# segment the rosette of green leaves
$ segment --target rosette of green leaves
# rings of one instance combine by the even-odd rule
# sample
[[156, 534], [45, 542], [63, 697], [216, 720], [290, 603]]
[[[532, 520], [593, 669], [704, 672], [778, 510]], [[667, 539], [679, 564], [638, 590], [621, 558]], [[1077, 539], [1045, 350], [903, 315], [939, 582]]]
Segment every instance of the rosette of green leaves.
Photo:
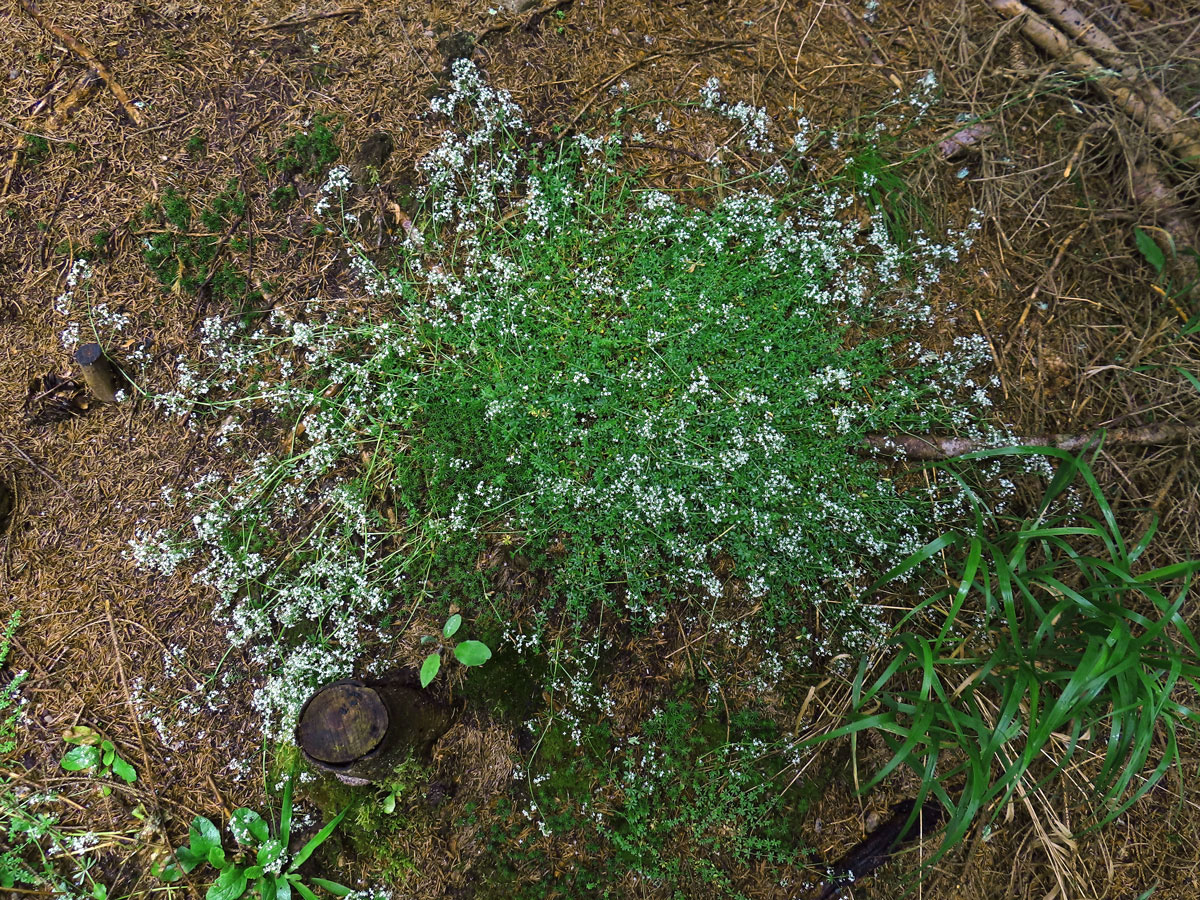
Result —
[[[482, 665], [490, 659], [492, 655], [490, 648], [482, 642], [468, 639], [457, 644], [453, 651], [455, 657], [462, 665], [470, 667]], [[420, 670], [420, 682], [422, 687], [428, 686], [440, 671], [441, 663], [441, 648], [427, 656]], [[446, 622], [443, 629], [443, 637], [449, 639], [458, 631], [462, 623], [462, 615], [454, 614]], [[422, 639], [422, 643], [427, 643], [438, 639], [427, 636]]]
[[[60, 762], [61, 767], [67, 771], [89, 772], [100, 777], [115, 775], [130, 785], [137, 780], [136, 769], [118, 753], [113, 742], [100, 736], [96, 731], [85, 726], [75, 726], [64, 734], [64, 741], [74, 746], [63, 757]], [[102, 790], [106, 796], [111, 790], [107, 787]]]
[[[268, 822], [250, 808], [239, 808], [232, 814], [229, 829], [237, 845], [226, 852], [219, 829], [208, 817], [196, 816], [189, 830], [189, 843], [175, 850], [175, 859], [155, 874], [164, 881], [174, 881], [206, 863], [219, 870], [218, 876], [206, 893], [207, 900], [237, 900], [249, 890], [264, 900], [291, 900], [294, 891], [302, 900], [318, 900], [317, 894], [304, 880], [298, 870], [333, 832], [346, 813], [345, 809], [329, 822], [294, 855], [288, 853], [291, 831], [292, 809], [292, 781], [290, 777], [284, 790], [278, 836], [272, 837]], [[338, 898], [351, 894], [350, 888], [323, 878], [311, 877], [307, 880]]]

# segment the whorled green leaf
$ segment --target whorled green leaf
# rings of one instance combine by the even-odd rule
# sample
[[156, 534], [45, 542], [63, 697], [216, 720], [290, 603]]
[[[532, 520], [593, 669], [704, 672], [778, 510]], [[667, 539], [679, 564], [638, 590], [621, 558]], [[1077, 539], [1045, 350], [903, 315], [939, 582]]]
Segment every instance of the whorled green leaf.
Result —
[[111, 764], [113, 773], [115, 774], [127, 783], [134, 783], [137, 779], [136, 769], [124, 759], [119, 756], [115, 756]]
[[202, 816], [196, 816], [191, 824], [189, 832], [190, 849], [199, 856], [206, 858], [210, 849], [222, 846], [220, 831], [212, 821]]
[[470, 640], [459, 643], [455, 648], [454, 653], [457, 660], [465, 666], [479, 666], [488, 661], [492, 655], [490, 648], [480, 641]]
[[231, 815], [231, 831], [238, 842], [244, 845], [251, 843], [251, 838], [254, 843], [260, 844], [270, 838], [270, 831], [267, 822], [256, 812], [248, 808], [239, 808]]
[[265, 868], [271, 868], [276, 861], [281, 858], [284, 848], [280, 839], [271, 839], [262, 843], [257, 852], [256, 856], [256, 860], [259, 865]]
[[[183, 876], [185, 870], [181, 869], [183, 859], [169, 859], [152, 864], [150, 871], [151, 876], [167, 883], [175, 882]], [[177, 858], [188, 848], [182, 848], [176, 854]]]
[[183, 873], [190, 873], [195, 869], [206, 861], [206, 856], [196, 852], [186, 845], [178, 848], [175, 852], [176, 858]]

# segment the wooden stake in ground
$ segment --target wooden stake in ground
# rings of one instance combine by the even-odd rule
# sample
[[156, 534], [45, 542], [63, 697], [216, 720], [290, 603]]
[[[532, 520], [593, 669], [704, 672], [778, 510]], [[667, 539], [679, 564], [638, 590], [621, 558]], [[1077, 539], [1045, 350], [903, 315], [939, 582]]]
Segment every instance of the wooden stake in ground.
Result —
[[126, 114], [137, 127], [145, 127], [145, 120], [124, 89], [116, 80], [108, 67], [93, 54], [89, 49], [60, 27], [52, 23], [37, 8], [32, 0], [18, 0], [19, 5], [44, 30], [53, 35], [84, 61], [98, 74], [121, 104]]
[[79, 347], [74, 355], [75, 362], [79, 365], [85, 381], [92, 394], [102, 401], [110, 403], [117, 401], [118, 388], [118, 376], [115, 368], [104, 355], [101, 346], [96, 343], [89, 343]]

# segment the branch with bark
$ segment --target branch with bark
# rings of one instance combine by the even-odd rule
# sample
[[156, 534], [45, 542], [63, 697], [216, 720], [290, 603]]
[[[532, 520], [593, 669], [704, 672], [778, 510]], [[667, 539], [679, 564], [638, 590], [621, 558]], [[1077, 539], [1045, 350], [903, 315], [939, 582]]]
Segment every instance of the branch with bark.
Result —
[[[1000, 14], [1017, 22], [1021, 33], [1044, 53], [1067, 64], [1086, 77], [1109, 102], [1146, 128], [1184, 163], [1200, 171], [1200, 124], [1191, 119], [1132, 67], [1122, 66], [1123, 58], [1115, 43], [1079, 13], [1060, 0], [1038, 0], [1039, 4], [1050, 11], [1050, 16], [1061, 21], [1071, 34], [1077, 35], [1079, 43], [1095, 51], [1096, 56], [1074, 44], [1068, 34], [1019, 0], [983, 0], [987, 5]], [[1097, 56], [1122, 67], [1118, 69], [1102, 63]]]
[[[1070, 452], [1078, 451], [1103, 440], [1105, 446], [1162, 445], [1200, 441], [1200, 426], [1168, 423], [1130, 428], [1103, 429], [1079, 434], [1045, 434], [1016, 437], [1005, 447], [1053, 447]], [[919, 435], [876, 435], [867, 435], [864, 447], [881, 454], [921, 461], [945, 460], [981, 450], [998, 449], [995, 444], [957, 436]]]

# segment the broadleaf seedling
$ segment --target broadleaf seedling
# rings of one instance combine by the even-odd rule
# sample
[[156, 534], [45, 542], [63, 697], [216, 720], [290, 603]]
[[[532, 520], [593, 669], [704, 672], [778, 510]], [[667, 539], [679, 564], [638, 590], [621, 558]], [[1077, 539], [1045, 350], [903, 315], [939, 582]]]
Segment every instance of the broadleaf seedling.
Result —
[[[441, 667], [441, 652], [444, 646], [449, 646], [447, 642], [458, 632], [462, 624], [462, 615], [455, 613], [448, 618], [442, 629], [442, 640], [432, 636], [424, 636], [421, 640], [422, 644], [437, 641], [444, 644], [425, 658], [420, 670], [420, 682], [422, 687], [427, 687], [437, 675]], [[492, 650], [482, 642], [474, 640], [466, 640], [459, 643], [453, 647], [453, 655], [462, 665], [470, 667], [482, 665], [492, 657]]]

